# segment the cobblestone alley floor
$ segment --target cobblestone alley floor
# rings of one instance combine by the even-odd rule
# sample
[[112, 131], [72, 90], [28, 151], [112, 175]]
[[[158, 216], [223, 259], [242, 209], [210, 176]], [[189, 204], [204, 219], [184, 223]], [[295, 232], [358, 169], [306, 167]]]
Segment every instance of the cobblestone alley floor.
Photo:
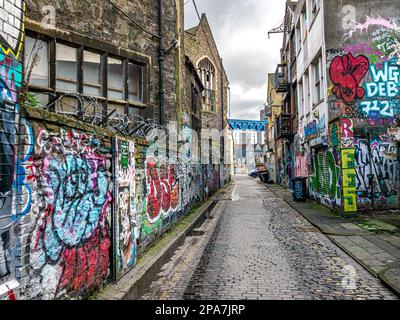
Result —
[[205, 223], [198, 235], [188, 238], [182, 246], [158, 274], [155, 280], [144, 290], [141, 299], [275, 299], [396, 299], [396, 296], [379, 281], [310, 224], [297, 212], [282, 200], [278, 198], [256, 179], [237, 175], [232, 197], [221, 201], [213, 219]]

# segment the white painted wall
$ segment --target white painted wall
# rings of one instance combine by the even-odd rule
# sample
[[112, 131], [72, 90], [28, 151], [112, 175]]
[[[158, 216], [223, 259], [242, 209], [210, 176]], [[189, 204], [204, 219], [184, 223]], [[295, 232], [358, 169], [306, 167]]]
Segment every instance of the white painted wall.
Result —
[[[327, 81], [325, 52], [326, 52], [324, 35], [323, 12], [323, 0], [317, 0], [319, 3], [316, 16], [312, 19], [312, 0], [301, 0], [296, 10], [295, 19], [295, 24], [296, 28], [300, 23], [300, 32], [296, 31], [296, 44], [302, 43], [300, 48], [296, 48], [297, 58], [297, 80], [298, 86], [299, 118], [299, 135], [304, 138], [304, 127], [315, 120], [319, 123], [321, 128], [328, 128]], [[315, 105], [314, 97], [316, 93], [314, 68], [313, 64], [320, 55], [322, 59], [322, 63], [320, 72], [322, 76], [322, 94], [323, 100], [319, 103]], [[304, 27], [306, 28], [306, 38], [303, 37], [302, 28], [303, 22], [302, 13], [305, 7], [307, 14], [307, 21]], [[301, 33], [301, 41], [297, 38]]]

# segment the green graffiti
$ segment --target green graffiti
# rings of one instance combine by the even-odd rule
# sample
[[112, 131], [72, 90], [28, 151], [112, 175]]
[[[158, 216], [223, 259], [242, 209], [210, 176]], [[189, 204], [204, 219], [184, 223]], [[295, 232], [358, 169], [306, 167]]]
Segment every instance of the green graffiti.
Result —
[[319, 152], [314, 158], [313, 167], [314, 174], [311, 178], [311, 190], [315, 197], [320, 198], [324, 202], [329, 205], [336, 205], [341, 198], [341, 194], [339, 186], [339, 178], [340, 170], [336, 162], [334, 154], [330, 151], [323, 152]]

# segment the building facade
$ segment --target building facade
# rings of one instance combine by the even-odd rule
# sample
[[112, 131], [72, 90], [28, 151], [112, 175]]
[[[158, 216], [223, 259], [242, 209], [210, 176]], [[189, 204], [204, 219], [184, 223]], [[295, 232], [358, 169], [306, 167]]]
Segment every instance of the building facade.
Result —
[[278, 163], [282, 163], [283, 159], [283, 152], [282, 145], [277, 146], [277, 121], [283, 111], [283, 98], [281, 93], [277, 91], [276, 84], [276, 79], [274, 73], [268, 74], [267, 97], [266, 111], [266, 115], [268, 122], [266, 129], [266, 142], [268, 151], [266, 156], [265, 167], [269, 171], [271, 180], [276, 183], [281, 181], [280, 177], [281, 177], [283, 166], [278, 167]]
[[350, 214], [366, 210], [380, 211], [399, 208], [400, 191], [399, 120], [399, 81], [397, 73], [399, 62], [399, 3], [395, 1], [343, 1], [302, 0], [295, 3], [287, 1], [284, 25], [284, 45], [281, 52], [284, 68], [281, 79], [276, 87], [284, 87], [284, 96], [291, 96], [288, 100], [291, 117], [298, 125], [294, 138], [294, 176], [307, 178], [309, 196], [328, 206]]
[[265, 160], [267, 153], [266, 136], [265, 132], [267, 124], [267, 120], [260, 121], [246, 120], [241, 120], [229, 119], [229, 123], [233, 134], [234, 152], [234, 170], [235, 174], [247, 174], [254, 170], [260, 166], [264, 166]]
[[207, 165], [206, 168], [209, 181], [209, 188], [206, 190], [213, 190], [219, 187], [214, 182], [213, 176], [218, 175], [222, 184], [227, 182], [232, 171], [233, 167], [232, 159], [233, 145], [232, 133], [228, 123], [228, 93], [229, 83], [221, 57], [206, 15], [202, 14], [200, 21], [198, 25], [185, 31], [185, 51], [188, 58], [197, 69], [198, 74], [204, 86], [202, 94], [202, 107], [200, 111], [201, 117], [201, 139], [203, 143], [202, 147], [203, 157], [210, 158]]
[[[194, 155], [197, 149], [189, 146], [202, 144], [197, 140], [202, 128], [203, 95], [206, 85], [185, 49], [185, 39], [183, 5], [182, 0], [146, 1], [30, 1], [15, 0], [12, 6], [6, 1], [0, 2], [1, 84], [1, 150], [0, 267], [0, 298], [43, 299], [84, 298], [111, 282], [117, 281], [134, 267], [141, 254], [193, 208], [229, 180], [229, 173], [224, 166], [212, 167], [203, 164]], [[219, 131], [222, 126], [222, 121], [211, 122], [209, 126]]]

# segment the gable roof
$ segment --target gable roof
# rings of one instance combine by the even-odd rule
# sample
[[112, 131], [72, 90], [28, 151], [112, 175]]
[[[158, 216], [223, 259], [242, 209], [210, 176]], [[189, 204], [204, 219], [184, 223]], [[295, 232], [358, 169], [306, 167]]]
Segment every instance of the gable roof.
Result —
[[[216, 51], [216, 55], [213, 54], [213, 52], [210, 52], [210, 58], [212, 58], [213, 63], [216, 64], [220, 64], [222, 59], [221, 58], [216, 41], [215, 40], [212, 30], [205, 13], [202, 13], [201, 18], [198, 25], [189, 29], [185, 30], [185, 34], [187, 34], [190, 36], [194, 36], [196, 40], [195, 41], [197, 40], [198, 34], [200, 29], [204, 29], [204, 33], [209, 31], [210, 35], [210, 40], [208, 40], [209, 46], [213, 47], [214, 46]], [[222, 66], [223, 74], [227, 82], [229, 83], [229, 80], [226, 73], [225, 68], [226, 67]], [[211, 48], [209, 48], [209, 50], [214, 50]]]
[[199, 28], [199, 26], [194, 26], [196, 27], [193, 27], [187, 30], [184, 31], [188, 33], [189, 33], [195, 36], [196, 36], [197, 32]]

